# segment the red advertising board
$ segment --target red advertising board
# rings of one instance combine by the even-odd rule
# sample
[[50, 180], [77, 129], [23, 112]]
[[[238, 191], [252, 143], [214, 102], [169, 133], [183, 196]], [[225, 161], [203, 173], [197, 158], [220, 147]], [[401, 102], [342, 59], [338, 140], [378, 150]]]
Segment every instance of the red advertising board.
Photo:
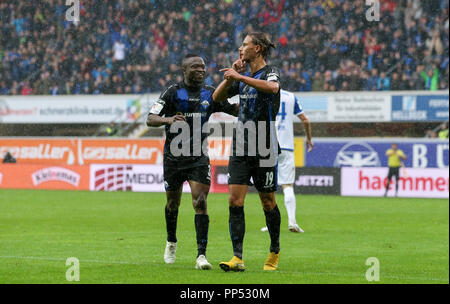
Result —
[[[81, 138], [65, 139], [43, 138], [0, 138], [0, 160], [8, 151], [17, 159], [17, 163], [26, 164], [66, 165], [109, 164], [146, 164], [163, 165], [164, 139], [88, 139]], [[212, 165], [227, 166], [231, 148], [231, 139], [209, 139], [209, 153]]]
[[43, 189], [66, 190], [89, 190], [89, 166], [62, 166], [42, 165], [0, 164], [0, 188], [21, 189]]

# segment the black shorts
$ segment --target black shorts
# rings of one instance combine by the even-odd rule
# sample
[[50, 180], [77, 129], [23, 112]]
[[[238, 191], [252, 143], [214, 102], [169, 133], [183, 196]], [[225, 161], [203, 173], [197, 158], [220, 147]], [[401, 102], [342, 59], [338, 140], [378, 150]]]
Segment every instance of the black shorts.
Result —
[[260, 192], [266, 193], [275, 192], [277, 189], [277, 166], [265, 167], [260, 166], [260, 158], [247, 156], [231, 156], [229, 161], [228, 170], [229, 177], [228, 184], [248, 185], [251, 186], [252, 184], [250, 180], [252, 177], [255, 188]]
[[165, 164], [164, 167], [164, 183], [166, 191], [177, 191], [182, 186], [185, 181], [193, 181], [208, 185], [210, 185], [211, 179], [211, 169], [210, 165], [203, 165], [185, 169], [179, 169], [175, 164], [171, 165]]
[[393, 177], [395, 177], [396, 181], [399, 179], [399, 171], [400, 167], [389, 167], [388, 176], [388, 178], [389, 182], [392, 178]]

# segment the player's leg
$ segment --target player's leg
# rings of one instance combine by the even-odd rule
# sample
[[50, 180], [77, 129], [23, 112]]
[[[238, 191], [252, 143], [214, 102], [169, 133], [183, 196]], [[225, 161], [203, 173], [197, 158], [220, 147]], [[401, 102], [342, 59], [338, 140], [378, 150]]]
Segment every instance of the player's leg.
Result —
[[196, 269], [211, 269], [212, 267], [210, 263], [206, 259], [206, 252], [208, 240], [209, 218], [207, 211], [207, 198], [210, 187], [210, 166], [203, 166], [201, 167], [193, 168], [188, 181], [191, 188], [192, 202], [195, 212], [194, 222], [196, 231], [197, 249]]
[[293, 186], [295, 179], [295, 162], [294, 151], [283, 150], [282, 151], [278, 158], [278, 181], [278, 185], [282, 186], [284, 197], [284, 203], [287, 211], [288, 219], [288, 229], [292, 232], [304, 232], [298, 225], [296, 219], [296, 199]]
[[165, 207], [165, 215], [167, 236], [166, 249], [165, 247], [164, 259], [166, 263], [170, 264], [175, 262], [177, 245], [177, 239], [176, 235], [177, 225], [178, 212], [180, 204], [182, 192], [182, 187], [180, 186], [178, 190], [166, 191], [167, 203]]
[[208, 238], [209, 218], [207, 211], [207, 196], [209, 192], [210, 186], [205, 184], [200, 183], [195, 181], [189, 181], [191, 189], [192, 198], [192, 202], [195, 212], [195, 227], [197, 236], [198, 254], [197, 256], [202, 255], [206, 255], [206, 250]]
[[279, 239], [280, 235], [280, 231], [281, 217], [279, 209], [276, 203], [275, 196], [275, 192], [265, 193], [260, 191], [259, 194], [263, 208], [266, 220], [266, 224], [269, 232], [270, 238], [270, 246], [269, 255], [264, 265], [264, 270], [276, 270], [278, 266], [280, 247]]
[[250, 180], [250, 173], [246, 157], [238, 157], [232, 156], [230, 158], [228, 170], [229, 181], [229, 228], [233, 251], [233, 258], [228, 262], [222, 262], [218, 265], [225, 271], [244, 271], [245, 267], [242, 259], [243, 251], [243, 243], [245, 232], [245, 225], [244, 202]]
[[243, 241], [245, 233], [245, 224], [244, 203], [246, 194], [248, 190], [248, 185], [229, 185], [230, 196], [229, 197], [229, 215], [230, 235], [232, 240], [234, 257], [236, 256], [242, 259], [243, 247]]
[[234, 184], [229, 184], [229, 190], [230, 194], [229, 199], [229, 229], [233, 250], [233, 258], [228, 262], [222, 262], [218, 265], [225, 271], [244, 271], [245, 269], [244, 263], [242, 259], [243, 253], [243, 243], [245, 232], [245, 224], [244, 203], [246, 194], [248, 190], [248, 185]]
[[304, 232], [302, 228], [297, 224], [296, 217], [296, 198], [295, 196], [293, 184], [283, 184], [282, 187], [284, 195], [284, 201], [288, 216], [288, 227], [289, 231], [298, 233], [302, 233]]
[[174, 167], [170, 166], [170, 164], [164, 164], [164, 179], [167, 202], [165, 208], [165, 215], [167, 236], [166, 249], [165, 247], [164, 259], [166, 263], [170, 264], [175, 262], [177, 245], [177, 239], [176, 235], [178, 212], [181, 200], [182, 190], [182, 185], [184, 181], [185, 174], [181, 171]]
[[255, 182], [255, 186], [259, 193], [266, 220], [266, 223], [270, 237], [270, 253], [264, 265], [264, 270], [276, 270], [278, 266], [280, 247], [279, 239], [280, 235], [280, 231], [281, 217], [279, 209], [276, 203], [275, 192], [277, 189], [277, 166], [272, 167], [256, 167], [255, 173], [252, 178]]

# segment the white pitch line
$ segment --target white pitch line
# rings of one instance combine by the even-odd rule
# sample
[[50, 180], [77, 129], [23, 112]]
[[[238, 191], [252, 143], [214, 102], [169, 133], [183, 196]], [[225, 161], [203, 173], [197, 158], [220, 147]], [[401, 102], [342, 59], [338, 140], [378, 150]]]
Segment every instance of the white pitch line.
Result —
[[[0, 258], [11, 259], [25, 259], [38, 260], [59, 261], [66, 261], [66, 259], [64, 258], [44, 257], [22, 256], [0, 256]], [[94, 263], [111, 264], [115, 264], [136, 265], [144, 265], [145, 263], [124, 262], [120, 261], [111, 261], [91, 260], [81, 259], [82, 262]]]

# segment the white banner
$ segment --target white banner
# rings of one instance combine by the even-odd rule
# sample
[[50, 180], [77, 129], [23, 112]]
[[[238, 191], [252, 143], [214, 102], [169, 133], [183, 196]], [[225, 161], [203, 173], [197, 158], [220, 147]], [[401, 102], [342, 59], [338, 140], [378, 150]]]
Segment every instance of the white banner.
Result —
[[328, 118], [328, 122], [387, 122], [391, 120], [391, 94], [383, 93], [360, 92], [362, 93], [339, 93], [331, 95], [329, 99]]
[[[145, 119], [152, 105], [159, 97], [159, 92], [141, 95], [70, 95], [48, 96], [0, 96], [0, 122], [5, 123], [107, 123], [111, 121], [124, 122], [132, 122], [139, 117]], [[448, 91], [415, 91], [373, 92], [362, 91], [360, 92], [295, 92], [295, 95], [299, 98], [305, 113], [311, 122], [387, 122], [397, 120], [397, 116], [392, 117], [397, 108], [405, 106], [422, 111], [421, 106], [427, 105], [429, 114], [426, 119], [436, 121], [448, 119], [448, 115], [443, 116], [448, 108]], [[238, 118], [222, 113], [214, 113], [211, 117], [210, 122], [234, 122]], [[418, 102], [411, 105], [402, 101], [403, 95], [410, 97]], [[235, 103], [239, 101], [239, 97], [235, 96], [228, 101]]]
[[[118, 164], [104, 165], [95, 164], [90, 166], [90, 191], [122, 191], [145, 192], [165, 192], [163, 170], [163, 166], [159, 165], [116, 165]], [[186, 181], [183, 185], [183, 192], [190, 192], [189, 184]]]
[[147, 110], [146, 100], [141, 100], [139, 95], [91, 95], [87, 96], [0, 96], [0, 123], [108, 123], [111, 121], [132, 122], [140, 116], [143, 112]]
[[[448, 169], [443, 169], [431, 168], [423, 169], [407, 168], [404, 170], [400, 170], [400, 177], [398, 187], [398, 197], [449, 198], [449, 173]], [[361, 168], [343, 167], [341, 170], [341, 196], [383, 196], [385, 191], [385, 186], [387, 183], [388, 168]], [[394, 196], [396, 187], [395, 182], [395, 178], [393, 178], [390, 185], [388, 196]]]

